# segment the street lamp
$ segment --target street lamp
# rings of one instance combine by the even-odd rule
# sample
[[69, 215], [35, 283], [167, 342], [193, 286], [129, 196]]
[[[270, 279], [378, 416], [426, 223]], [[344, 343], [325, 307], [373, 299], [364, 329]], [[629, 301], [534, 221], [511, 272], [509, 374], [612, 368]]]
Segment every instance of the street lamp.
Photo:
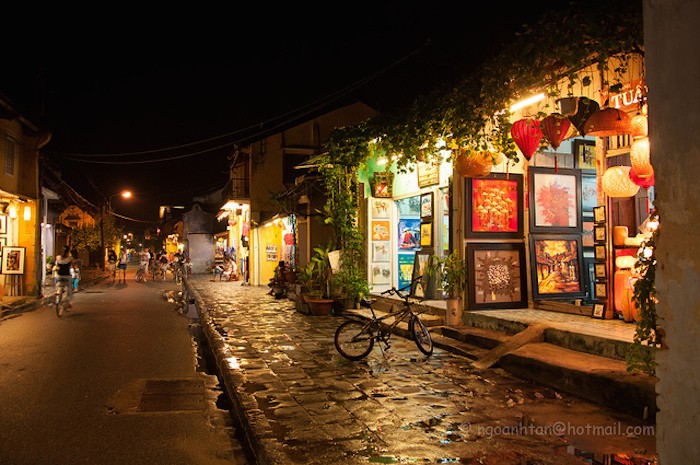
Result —
[[102, 205], [102, 212], [100, 221], [101, 237], [101, 249], [103, 254], [102, 257], [101, 268], [104, 272], [105, 269], [106, 255], [104, 228], [104, 220], [105, 216], [108, 212], [111, 216], [112, 208], [112, 199], [118, 196], [123, 198], [128, 199], [132, 197], [132, 193], [127, 190], [121, 192], [110, 195]]

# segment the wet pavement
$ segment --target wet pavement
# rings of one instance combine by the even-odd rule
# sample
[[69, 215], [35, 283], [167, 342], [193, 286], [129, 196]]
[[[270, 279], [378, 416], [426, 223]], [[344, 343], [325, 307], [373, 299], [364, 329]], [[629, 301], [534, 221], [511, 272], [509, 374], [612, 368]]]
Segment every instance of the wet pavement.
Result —
[[614, 463], [614, 456], [625, 457], [629, 463], [653, 463], [655, 442], [653, 425], [571, 395], [523, 381], [498, 368], [480, 370], [473, 367], [471, 360], [438, 348], [430, 358], [422, 355], [413, 342], [393, 335], [391, 349], [384, 355], [377, 345], [366, 360], [354, 363], [339, 356], [332, 341], [335, 329], [345, 318], [341, 316], [310, 316], [296, 311], [294, 301], [267, 296], [267, 287], [242, 286], [240, 282], [214, 282], [209, 275], [193, 275], [187, 282], [198, 308], [236, 415], [260, 464], [399, 463], [561, 464]]

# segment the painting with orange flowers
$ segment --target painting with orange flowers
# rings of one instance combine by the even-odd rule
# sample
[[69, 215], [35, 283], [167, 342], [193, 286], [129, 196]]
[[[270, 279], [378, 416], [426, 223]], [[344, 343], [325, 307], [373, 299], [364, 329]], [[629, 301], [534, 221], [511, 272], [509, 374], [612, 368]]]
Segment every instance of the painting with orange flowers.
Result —
[[492, 174], [483, 178], [469, 178], [467, 185], [467, 237], [510, 238], [519, 238], [523, 236], [523, 223], [522, 219], [523, 203], [523, 177], [519, 174]]
[[533, 296], [534, 300], [543, 299], [564, 299], [579, 298], [585, 296], [585, 290], [582, 279], [583, 273], [582, 263], [583, 259], [580, 234], [554, 234], [552, 235], [530, 235], [530, 241], [533, 288]]
[[554, 233], [558, 232], [565, 233], [581, 232], [581, 175], [579, 170], [543, 168], [531, 167], [530, 172], [529, 186], [530, 200], [530, 232]]

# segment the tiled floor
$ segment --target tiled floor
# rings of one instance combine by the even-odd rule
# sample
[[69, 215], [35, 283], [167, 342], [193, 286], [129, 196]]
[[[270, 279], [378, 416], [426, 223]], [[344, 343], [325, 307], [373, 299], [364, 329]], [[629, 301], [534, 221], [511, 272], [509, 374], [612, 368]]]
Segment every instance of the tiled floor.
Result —
[[556, 328], [572, 332], [628, 342], [633, 342], [636, 327], [635, 323], [626, 323], [620, 320], [607, 320], [597, 319], [585, 316], [535, 309], [510, 309], [506, 310], [491, 310], [473, 311], [477, 313], [510, 321], [516, 321], [524, 323], [546, 323]]

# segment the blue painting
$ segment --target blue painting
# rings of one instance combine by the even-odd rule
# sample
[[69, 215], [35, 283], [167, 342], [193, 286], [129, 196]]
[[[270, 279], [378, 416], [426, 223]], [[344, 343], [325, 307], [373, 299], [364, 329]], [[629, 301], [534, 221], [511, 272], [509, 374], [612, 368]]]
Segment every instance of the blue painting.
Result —
[[402, 251], [415, 251], [420, 250], [420, 219], [400, 219], [398, 225], [398, 248]]

